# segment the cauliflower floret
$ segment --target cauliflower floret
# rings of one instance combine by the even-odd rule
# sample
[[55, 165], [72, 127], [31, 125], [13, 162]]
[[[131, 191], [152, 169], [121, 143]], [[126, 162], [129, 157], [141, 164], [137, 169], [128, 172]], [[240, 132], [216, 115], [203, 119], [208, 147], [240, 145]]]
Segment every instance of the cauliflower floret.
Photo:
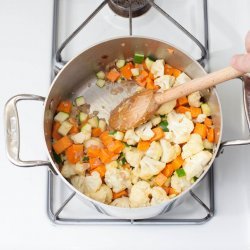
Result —
[[182, 147], [182, 153], [181, 155], [183, 159], [185, 159], [192, 156], [196, 154], [204, 149], [203, 142], [201, 136], [198, 134], [192, 134], [190, 137], [189, 141]]
[[161, 172], [164, 168], [165, 167], [165, 163], [149, 158], [148, 156], [144, 156], [140, 162], [140, 175], [139, 175], [141, 179], [146, 180], [147, 180]]
[[168, 102], [161, 105], [159, 109], [157, 110], [157, 114], [163, 115], [167, 115], [168, 114], [173, 110], [176, 105], [176, 100], [175, 100]]
[[212, 149], [214, 148], [214, 144], [211, 142], [209, 142], [206, 138], [203, 142], [203, 145], [205, 149], [213, 150]]
[[190, 120], [192, 121], [192, 116], [191, 112], [187, 111], [186, 113], [185, 111], [185, 116]]
[[132, 184], [134, 184], [138, 182], [140, 173], [140, 169], [138, 168], [134, 168], [131, 172], [131, 180]]
[[74, 175], [76, 176], [71, 177], [71, 184], [78, 190], [82, 193], [84, 194], [85, 192], [85, 187], [84, 183], [85, 179], [85, 176], [78, 175]]
[[173, 141], [174, 143], [179, 144], [187, 142], [189, 140], [190, 134], [193, 130], [194, 129], [194, 125], [192, 121], [187, 118], [186, 117], [184, 114], [178, 114], [174, 111], [173, 110], [170, 114], [169, 112], [167, 119], [168, 123], [168, 127], [169, 131], [172, 131], [174, 136]]
[[144, 181], [139, 181], [139, 182], [132, 186], [131, 191], [129, 195], [130, 206], [134, 208], [139, 207], [144, 207], [149, 205], [150, 203], [149, 194], [150, 196], [151, 190], [149, 183], [148, 183]]
[[190, 106], [195, 107], [200, 107], [201, 105], [201, 104], [200, 100], [201, 96], [199, 91], [197, 91], [189, 95], [188, 96], [188, 102]]
[[149, 140], [154, 136], [154, 132], [151, 130], [152, 126], [152, 122], [146, 122], [148, 123], [139, 126], [135, 131], [136, 135], [140, 137], [143, 140]]
[[118, 162], [116, 161], [110, 161], [112, 162], [108, 163], [105, 165], [106, 169], [111, 168], [117, 168], [118, 166]]
[[162, 153], [161, 161], [165, 163], [168, 163], [172, 161], [181, 153], [181, 149], [179, 145], [178, 144], [172, 145], [167, 141], [165, 139], [161, 139], [160, 142], [161, 146], [163, 150], [163, 155]]
[[164, 139], [168, 141], [169, 142], [173, 142], [173, 132], [164, 132]]
[[161, 203], [164, 202], [164, 201], [169, 199], [164, 189], [158, 186], [156, 186], [151, 189], [152, 200], [151, 198], [151, 205], [156, 205]]
[[171, 178], [171, 187], [175, 189], [176, 191], [180, 193], [181, 192], [188, 188], [191, 184], [187, 179], [186, 176], [180, 177], [175, 173], [174, 174]]
[[125, 153], [125, 158], [128, 163], [133, 167], [137, 168], [139, 166], [141, 158], [142, 158], [143, 154], [144, 153], [140, 151], [136, 148], [133, 148], [133, 146], [130, 150], [126, 150]]
[[150, 146], [146, 152], [145, 154], [149, 157], [155, 160], [159, 160], [161, 158], [162, 154], [162, 148], [160, 143], [155, 141], [153, 141], [150, 145]]
[[183, 168], [185, 171], [187, 180], [191, 180], [194, 176], [199, 177], [202, 173], [204, 169], [208, 163], [211, 159], [212, 158], [212, 154], [210, 152], [206, 151], [202, 151], [189, 158], [185, 159], [184, 163], [183, 164]]
[[111, 204], [111, 205], [124, 208], [129, 208], [130, 206], [129, 202], [129, 198], [127, 197], [120, 197], [122, 198], [118, 198], [114, 200]]
[[136, 136], [134, 129], [129, 129], [131, 130], [127, 130], [126, 132], [123, 140], [129, 145], [135, 145], [139, 142], [140, 138], [137, 134]]
[[154, 126], [158, 125], [161, 121], [161, 117], [159, 116], [154, 116], [151, 120], [153, 126]]
[[156, 79], [155, 79], [154, 83], [160, 87], [160, 90], [159, 91], [161, 92], [171, 88], [175, 81], [175, 77], [173, 76], [168, 75], [164, 75], [160, 77]]
[[199, 114], [198, 116], [194, 121], [198, 123], [203, 123], [204, 122], [206, 117], [208, 117], [204, 114]]
[[121, 191], [127, 189], [125, 188], [130, 188], [131, 184], [130, 171], [127, 169], [120, 168], [122, 169], [111, 167], [106, 167], [105, 180], [106, 183], [108, 187], [112, 188], [115, 193], [117, 193]]
[[186, 82], [191, 81], [191, 78], [188, 76], [183, 72], [176, 78], [175, 82], [174, 87], [182, 84]]
[[91, 174], [91, 175], [85, 177], [84, 183], [86, 194], [88, 195], [95, 192], [100, 188], [102, 184], [102, 180], [99, 173], [100, 172], [94, 171]]
[[100, 189], [95, 192], [90, 194], [90, 197], [93, 198], [93, 199], [103, 203], [110, 204], [112, 200], [112, 193], [111, 189], [107, 186], [108, 185], [102, 184], [100, 188]]
[[79, 174], [79, 175], [83, 175], [85, 174], [85, 170], [89, 168], [89, 164], [87, 163], [81, 163], [79, 162], [75, 164], [72, 164], [67, 161], [66, 160], [62, 168], [61, 173], [65, 178], [69, 178], [74, 175]]
[[156, 60], [154, 63], [153, 61], [150, 71], [154, 76], [154, 78], [156, 78], [164, 75], [164, 65], [165, 63], [163, 59], [158, 59], [160, 60]]

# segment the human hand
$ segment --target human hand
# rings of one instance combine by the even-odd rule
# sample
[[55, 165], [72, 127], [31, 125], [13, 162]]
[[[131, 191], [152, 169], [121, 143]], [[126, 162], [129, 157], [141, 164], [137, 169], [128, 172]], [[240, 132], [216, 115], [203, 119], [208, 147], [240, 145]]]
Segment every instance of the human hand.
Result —
[[240, 71], [245, 72], [250, 72], [250, 31], [248, 31], [248, 32], [245, 39], [245, 44], [246, 52], [245, 54], [241, 54], [233, 56], [231, 60], [231, 66]]

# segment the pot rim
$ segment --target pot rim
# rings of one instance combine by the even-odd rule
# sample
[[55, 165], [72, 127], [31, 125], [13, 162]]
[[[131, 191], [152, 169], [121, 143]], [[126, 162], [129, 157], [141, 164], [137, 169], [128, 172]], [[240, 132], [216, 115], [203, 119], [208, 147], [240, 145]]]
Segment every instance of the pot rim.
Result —
[[[177, 199], [181, 199], [183, 197], [191, 190], [197, 186], [204, 177], [210, 169], [214, 162], [220, 147], [222, 137], [223, 125], [223, 116], [221, 107], [221, 103], [215, 86], [209, 89], [213, 90], [218, 102], [220, 113], [220, 131], [216, 147], [213, 152], [213, 156], [206, 168], [198, 179], [188, 188], [175, 197], [165, 201], [159, 204], [145, 207], [133, 208], [126, 208], [118, 207], [106, 204], [93, 199], [77, 190], [61, 173], [57, 167], [53, 159], [52, 158], [48, 148], [46, 144], [46, 140], [45, 135], [43, 138], [49, 160], [55, 171], [62, 181], [72, 190], [78, 195], [87, 200], [97, 205], [109, 208], [111, 207], [115, 209], [123, 211], [127, 210], [131, 211], [134, 210], [138, 211], [154, 207], [165, 206], [176, 201]], [[103, 43], [115, 40], [124, 39], [133, 39], [135, 38], [152, 40], [158, 42], [166, 44], [174, 49], [178, 50], [186, 56], [190, 58], [196, 65], [198, 67], [206, 74], [208, 73], [205, 70], [192, 56], [188, 54], [183, 50], [166, 41], [163, 40], [145, 36], [131, 36], [119, 36], [103, 40], [88, 47], [80, 52], [65, 64], [65, 65], [59, 72], [53, 80], [48, 90], [48, 94], [45, 99], [44, 104], [43, 111], [43, 115], [45, 118], [45, 108], [47, 105], [48, 98], [50, 94], [51, 90], [59, 77], [63, 72], [65, 68], [69, 67], [70, 64], [85, 52], [90, 49]], [[43, 130], [44, 134], [45, 134], [45, 125], [43, 122]]]

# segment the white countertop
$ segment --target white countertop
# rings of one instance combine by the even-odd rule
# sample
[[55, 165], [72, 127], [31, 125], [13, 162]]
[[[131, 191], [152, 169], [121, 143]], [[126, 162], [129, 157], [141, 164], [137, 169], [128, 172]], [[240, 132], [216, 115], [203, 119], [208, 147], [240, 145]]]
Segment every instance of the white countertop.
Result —
[[[244, 147], [227, 150], [217, 161], [218, 166], [225, 170], [215, 169], [216, 193], [216, 216], [207, 224], [196, 226], [56, 226], [49, 221], [46, 212], [46, 167], [23, 169], [15, 167], [6, 159], [4, 144], [3, 125], [1, 121], [0, 126], [0, 148], [1, 170], [0, 192], [1, 196], [0, 209], [1, 218], [0, 223], [0, 249], [48, 249], [72, 250], [85, 249], [130, 249], [185, 249], [250, 249], [250, 185], [249, 181], [250, 169], [248, 165], [250, 160], [249, 151], [250, 147]], [[50, 80], [51, 40], [52, 24], [52, 0], [29, 0], [17, 1], [2, 0], [0, 4], [0, 28], [1, 32], [0, 41], [1, 69], [0, 80], [1, 84], [0, 113], [2, 118], [4, 104], [11, 96], [22, 93], [31, 93], [46, 96]], [[249, 27], [250, 19], [248, 15], [250, 4], [248, 0], [230, 1], [223, 0], [219, 1], [209, 0], [210, 34], [212, 57], [211, 63], [212, 69], [225, 66], [232, 53], [243, 50], [243, 41], [244, 35]], [[20, 115], [22, 134], [21, 154], [24, 159], [47, 159], [42, 144], [42, 104], [29, 102], [20, 104]], [[230, 109], [224, 108], [225, 119], [227, 127], [227, 136], [233, 134], [230, 138], [248, 135], [244, 120], [234, 120], [234, 115], [229, 110], [242, 114], [242, 110], [237, 111], [240, 91], [239, 87], [231, 84], [227, 86], [219, 86], [222, 102], [227, 98], [235, 99], [236, 103]], [[239, 163], [233, 156], [232, 152], [236, 153], [242, 159]], [[241, 127], [244, 132], [240, 133], [235, 125]], [[240, 184], [249, 182], [247, 185]], [[229, 7], [230, 3], [234, 7]], [[224, 93], [228, 90], [228, 95]]]

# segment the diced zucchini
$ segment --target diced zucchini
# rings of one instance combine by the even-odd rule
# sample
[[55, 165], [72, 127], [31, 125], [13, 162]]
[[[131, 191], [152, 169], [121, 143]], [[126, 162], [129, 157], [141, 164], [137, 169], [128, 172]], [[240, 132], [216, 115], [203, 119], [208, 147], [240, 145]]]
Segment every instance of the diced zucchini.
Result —
[[145, 63], [149, 71], [151, 69], [152, 65], [154, 62], [155, 61], [151, 60], [148, 56], [145, 60]]
[[134, 56], [134, 63], [141, 64], [142, 63], [144, 59], [144, 55], [139, 53], [135, 53]]
[[105, 86], [106, 81], [102, 79], [98, 79], [96, 83], [97, 86], [101, 88]]
[[81, 132], [91, 132], [92, 128], [92, 126], [88, 123], [87, 123], [83, 125], [81, 129]]
[[68, 119], [69, 118], [69, 114], [64, 112], [61, 112], [57, 113], [57, 114], [54, 118], [54, 120], [60, 122], [61, 123]]
[[211, 116], [211, 110], [208, 104], [206, 103], [202, 103], [204, 104], [201, 104], [202, 113], [206, 115], [207, 116]]
[[92, 127], [97, 128], [98, 128], [99, 120], [97, 116], [95, 116], [93, 117], [88, 120], [88, 122]]
[[115, 138], [113, 139], [119, 140], [121, 140], [119, 141], [123, 140], [124, 136], [124, 133], [119, 131], [117, 131], [115, 132], [113, 137]]
[[75, 144], [81, 144], [86, 140], [90, 139], [91, 135], [91, 132], [87, 131], [82, 131], [84, 132], [80, 132], [71, 136], [71, 138]]
[[96, 75], [98, 79], [103, 79], [101, 80], [105, 79], [105, 73], [103, 71], [99, 71]]
[[77, 107], [78, 107], [85, 104], [85, 100], [83, 96], [80, 96], [76, 98], [75, 101]]
[[151, 121], [153, 125], [154, 126], [158, 125], [161, 121], [161, 117], [160, 116], [156, 116], [152, 118]]
[[85, 112], [80, 112], [79, 117], [80, 122], [83, 122], [88, 118], [88, 114], [84, 113]]
[[109, 130], [109, 135], [113, 135], [117, 132], [115, 130], [111, 130], [110, 132]]
[[64, 136], [66, 136], [70, 130], [73, 126], [70, 122], [66, 121], [64, 121], [61, 125], [58, 130], [58, 133]]
[[205, 149], [207, 149], [212, 150], [214, 146], [215, 145], [211, 142], [209, 142], [206, 138], [203, 142], [203, 145]]
[[116, 62], [116, 66], [119, 68], [122, 68], [125, 64], [125, 60], [121, 59]]
[[139, 68], [132, 68], [131, 71], [132, 75], [135, 76], [139, 76], [140, 72], [139, 73]]
[[179, 178], [180, 177], [186, 176], [185, 170], [182, 168], [178, 169], [177, 168], [176, 172]]
[[105, 121], [103, 120], [99, 120], [99, 124], [98, 125], [102, 132], [106, 130], [106, 125], [107, 125]]

